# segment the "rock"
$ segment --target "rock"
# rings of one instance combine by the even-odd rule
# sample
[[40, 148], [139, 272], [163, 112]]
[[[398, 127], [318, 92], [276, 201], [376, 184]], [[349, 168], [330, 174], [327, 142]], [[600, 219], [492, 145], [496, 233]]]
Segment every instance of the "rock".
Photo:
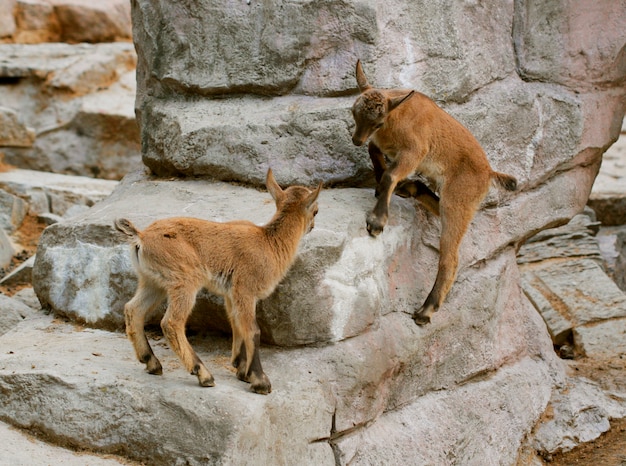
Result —
[[[626, 30], [619, 25], [626, 21], [626, 11], [618, 2], [588, 9], [582, 15], [565, 0], [552, 2], [525, 2], [523, 8], [516, 8], [514, 35], [514, 41], [519, 61], [519, 70], [524, 79], [556, 83], [579, 88], [586, 88], [617, 80], [623, 75], [626, 64]], [[599, 36], [591, 31], [599, 31]]]
[[581, 326], [577, 326], [574, 330], [573, 338], [576, 345], [582, 354], [590, 358], [605, 359], [608, 357], [621, 357], [626, 356], [626, 317], [619, 319], [607, 319], [597, 323]]
[[[42, 235], [33, 271], [34, 288], [44, 308], [88, 325], [81, 333], [43, 319], [0, 338], [0, 345], [18, 348], [25, 361], [0, 352], [0, 387], [6, 398], [0, 416], [19, 426], [34, 428], [75, 447], [112, 451], [152, 464], [205, 463], [237, 464], [252, 457], [256, 463], [339, 464], [419, 458], [484, 464], [483, 450], [494, 464], [514, 464], [547, 404], [552, 387], [564, 385], [563, 365], [556, 356], [545, 325], [524, 294], [515, 254], [518, 245], [546, 227], [564, 224], [584, 207], [604, 152], [618, 136], [624, 112], [624, 68], [601, 56], [588, 84], [577, 79], [589, 70], [551, 44], [533, 72], [538, 47], [531, 34], [541, 6], [526, 3], [470, 2], [453, 8], [441, 1], [423, 6], [397, 0], [386, 6], [307, 2], [296, 5], [268, 2], [223, 7], [210, 0], [174, 6], [140, 0], [132, 3], [135, 44], [138, 52], [137, 119], [142, 134], [142, 160], [156, 175], [203, 175], [205, 179], [159, 179], [140, 173], [129, 174], [109, 198], [85, 213], [49, 227]], [[90, 327], [120, 328], [122, 306], [136, 287], [126, 247], [111, 227], [115, 216], [128, 216], [142, 228], [155, 218], [182, 214], [219, 220], [244, 218], [264, 223], [274, 211], [268, 196], [255, 190], [270, 164], [280, 182], [350, 186], [322, 191], [317, 226], [301, 245], [297, 263], [275, 295], [261, 304], [258, 313], [264, 341], [282, 346], [262, 348], [263, 361], [275, 391], [267, 397], [254, 397], [227, 367], [230, 339], [198, 333], [193, 343], [215, 371], [218, 386], [206, 394], [163, 346], [155, 347], [167, 370], [161, 379], [146, 374], [122, 335]], [[360, 56], [375, 85], [410, 87], [425, 91], [478, 136], [496, 170], [514, 174], [521, 183], [513, 195], [492, 189], [461, 244], [459, 274], [444, 306], [428, 327], [417, 327], [409, 316], [425, 299], [437, 270], [440, 222], [409, 200], [394, 198], [389, 225], [379, 239], [368, 238], [363, 218], [374, 202], [366, 150], [350, 147], [350, 105], [356, 94], [352, 68]], [[580, 28], [551, 29], [543, 22], [539, 29], [557, 43], [576, 44]], [[568, 5], [554, 22], [595, 20], [600, 9], [582, 13]], [[596, 258], [578, 258], [571, 271], [582, 270], [588, 283], [601, 269]], [[616, 26], [603, 29], [609, 52], [622, 50], [623, 30]], [[60, 371], [48, 357], [73, 359], [63, 348], [69, 341], [77, 361]], [[220, 309], [219, 304], [201, 297], [195, 318]], [[24, 344], [38, 340], [42, 327], [48, 330], [45, 350]], [[591, 319], [622, 318], [607, 305]], [[466, 400], [484, 400], [487, 392], [495, 398], [477, 408]], [[104, 409], [113, 415], [85, 422]], [[550, 270], [536, 271], [549, 282]], [[596, 82], [606, 67], [606, 82]], [[37, 371], [27, 369], [37, 360]]]
[[3, 439], [3, 461], [9, 464], [24, 464], [25, 460], [32, 464], [62, 464], [68, 466], [82, 466], [86, 465], [93, 466], [117, 466], [127, 464], [123, 459], [117, 460], [111, 457], [105, 458], [89, 454], [73, 452], [36, 439], [13, 428], [4, 423], [0, 423], [0, 434]]
[[81, 205], [86, 206], [92, 206], [97, 202], [107, 198], [118, 183], [111, 180], [99, 180], [85, 177], [54, 174], [29, 170], [16, 169], [0, 173], [0, 188], [10, 193], [16, 198], [26, 201], [28, 212], [33, 215], [50, 214], [61, 216]]
[[[132, 269], [127, 245], [114, 233], [113, 220], [119, 216], [127, 216], [142, 229], [154, 220], [183, 212], [187, 215], [219, 221], [243, 218], [260, 224], [268, 222], [276, 209], [269, 196], [252, 189], [199, 180], [170, 181], [154, 180], [139, 172], [128, 177], [109, 198], [86, 213], [50, 227], [40, 238], [38, 258], [35, 267], [35, 289], [44, 306], [95, 326], [123, 327], [123, 305], [131, 298], [136, 286], [136, 278]], [[405, 299], [404, 291], [413, 296], [414, 286], [407, 277], [393, 287], [407, 287], [393, 290], [387, 282], [387, 270], [377, 264], [397, 262], [396, 254], [407, 254], [411, 233], [409, 220], [417, 215], [410, 203], [400, 201], [394, 205], [395, 218], [388, 229], [388, 234], [379, 241], [370, 238], [363, 227], [364, 208], [373, 198], [371, 190], [341, 190], [337, 191], [322, 191], [317, 226], [304, 240], [295, 266], [271, 298], [263, 302], [259, 312], [264, 338], [276, 344], [295, 345], [317, 342], [336, 341], [356, 335], [372, 324], [378, 314], [393, 309], [394, 304], [389, 302], [389, 293], [394, 293], [398, 299]], [[216, 303], [201, 296], [198, 312], [218, 312]], [[75, 297], [62, 291], [68, 287], [81, 291]], [[75, 272], [77, 268], [85, 272], [78, 277]], [[65, 240], [71, 237], [76, 239], [70, 244]], [[63, 266], [59, 262], [64, 256], [66, 260]]]
[[[287, 352], [278, 348], [262, 347], [264, 366], [273, 383], [273, 391], [267, 398], [250, 393], [246, 384], [237, 380], [229, 365], [230, 340], [219, 335], [191, 340], [216, 377], [217, 387], [203, 390], [182, 368], [172, 352], [157, 341], [151, 341], [166, 370], [161, 378], [144, 373], [124, 335], [86, 328], [78, 333], [73, 325], [53, 321], [49, 315], [30, 320], [0, 339], [0, 348], [10, 348], [13, 352], [0, 351], [0, 381], [5, 401], [0, 407], [0, 415], [20, 428], [34, 429], [75, 448], [115, 454], [157, 465], [184, 461], [188, 464], [245, 464], [251, 457], [262, 464], [335, 464], [335, 455], [355, 450], [351, 435], [368, 437], [368, 427], [395, 420], [410, 398], [419, 401], [400, 413], [413, 413], [418, 425], [429, 425], [430, 437], [415, 438], [415, 451], [428, 453], [431, 439], [447, 438], [450, 456], [463, 457], [467, 430], [457, 428], [462, 421], [450, 410], [469, 396], [490, 393], [491, 402], [481, 410], [482, 431], [492, 442], [484, 450], [495, 456], [514, 454], [523, 432], [528, 432], [549, 397], [550, 385], [544, 381], [555, 376], [545, 358], [555, 358], [552, 350], [539, 335], [543, 330], [537, 315], [527, 306], [510, 303], [509, 312], [498, 319], [499, 323], [482, 328], [482, 342], [489, 333], [489, 346], [467, 345], [477, 330], [457, 314], [454, 332], [446, 332], [447, 323], [431, 334], [412, 324], [410, 317], [396, 312], [386, 314], [372, 330], [334, 345], [294, 348]], [[481, 373], [468, 373], [467, 361], [482, 358], [497, 360], [529, 346], [543, 355], [526, 356], [485, 380], [490, 362]], [[520, 324], [516, 333], [505, 330], [511, 318]], [[93, 413], [107, 408], [112, 414], [94, 419]], [[19, 395], [26, 384], [31, 389], [29, 398]], [[421, 379], [409, 382], [412, 373], [421, 373]], [[455, 380], [466, 380], [464, 387], [457, 388]], [[523, 395], [532, 389], [536, 396]], [[415, 399], [415, 392], [427, 395]], [[58, 360], [65, 361], [60, 371]]]
[[593, 260], [604, 267], [604, 257], [595, 236], [599, 232], [600, 222], [595, 222], [595, 213], [587, 207], [583, 212], [575, 216], [565, 225], [544, 230], [530, 238], [521, 246], [518, 255], [518, 264], [530, 264], [550, 259], [565, 258], [569, 259], [583, 257]]
[[607, 150], [603, 156], [602, 167], [594, 183], [589, 199], [588, 204], [596, 213], [603, 225], [607, 226], [626, 225], [626, 131], [623, 130], [619, 139]]
[[14, 110], [2, 107], [0, 107], [0, 147], [32, 147], [35, 137], [34, 130], [25, 126], [20, 122], [17, 114]]
[[0, 279], [0, 285], [9, 285], [32, 284], [32, 270], [35, 260], [35, 256], [31, 256], [31, 257], [22, 263], [17, 267], [9, 273]]
[[19, 324], [23, 319], [33, 316], [34, 312], [31, 308], [19, 301], [0, 293], [0, 336], [5, 334]]
[[607, 227], [601, 228], [597, 237], [598, 242], [605, 265], [607, 273], [622, 291], [626, 292], [626, 225], [615, 227]]
[[107, 42], [122, 40], [130, 40], [132, 36], [132, 28], [130, 14], [130, 4], [123, 0], [107, 0], [96, 2], [88, 0], [51, 0], [55, 13], [60, 25], [62, 42], [77, 43], [86, 42], [90, 43]]
[[0, 228], [0, 268], [5, 268], [10, 264], [11, 260], [15, 253], [15, 249], [11, 240], [7, 234], [4, 230]]
[[27, 306], [35, 310], [40, 310], [41, 306], [39, 301], [32, 287], [25, 287], [16, 292], [12, 297], [17, 300], [21, 302]]
[[13, 34], [15, 42], [22, 43], [58, 42], [59, 38], [60, 28], [52, 5], [48, 2], [44, 0], [17, 0], [15, 7], [15, 19], [17, 27]]
[[0, 39], [12, 36], [16, 30], [16, 25], [13, 10], [16, 4], [16, 0], [0, 0]]
[[17, 43], [27, 43], [31, 44], [43, 42], [97, 43], [131, 39], [131, 32], [130, 5], [122, 0], [101, 0], [95, 3], [88, 0], [14, 0], [7, 2], [7, 12], [4, 29], [0, 28], [1, 37], [8, 37]]
[[[593, 221], [593, 212], [588, 211], [572, 219], [567, 225], [557, 228], [545, 230], [529, 240], [520, 250], [518, 255], [524, 291], [545, 320], [555, 345], [565, 345], [574, 332], [575, 349], [584, 355], [583, 338], [575, 336], [580, 332], [586, 336], [593, 328], [598, 327], [598, 322], [619, 318], [626, 317], [626, 294], [613, 282], [604, 269], [604, 259], [598, 243], [594, 236], [598, 230], [598, 223]], [[615, 342], [618, 351], [620, 332], [608, 341]], [[592, 352], [589, 341], [588, 350]]]
[[0, 188], [0, 227], [7, 231], [10, 234], [20, 227], [28, 211], [28, 205], [24, 200], [5, 191]]
[[581, 443], [587, 442], [595, 439], [610, 428], [610, 419], [616, 419], [626, 417], [626, 394], [606, 394], [593, 382], [581, 377], [571, 377], [566, 380], [566, 384], [554, 393], [548, 413], [549, 417], [536, 430], [533, 441], [535, 450], [547, 453], [554, 453], [558, 451], [568, 451]]
[[[524, 433], [524, 426], [537, 413], [542, 411], [552, 392], [538, 378], [542, 376], [540, 365], [530, 360], [524, 360], [512, 367], [508, 367], [489, 377], [474, 384], [449, 391], [430, 393], [411, 404], [386, 413], [367, 429], [357, 429], [353, 435], [339, 436], [335, 441], [340, 447], [339, 464], [361, 465], [384, 464], [445, 464], [479, 465], [499, 463], [502, 458], [510, 458], [512, 465]], [[471, 438], [477, 440], [461, 450], [455, 444], [458, 438]], [[513, 412], [499, 409], [503, 403], [511, 407]], [[419, 444], [424, 448], [415, 448]], [[449, 428], [442, 429], [443, 424]]]
[[0, 44], [0, 77], [8, 78], [1, 86], [4, 99], [3, 105], [19, 112], [22, 122], [35, 130], [35, 138], [30, 148], [4, 148], [5, 162], [23, 168], [111, 179], [118, 179], [140, 163], [140, 151], [139, 132], [135, 121], [133, 105], [135, 89], [134, 68], [136, 59], [132, 44], [124, 43], [90, 45], [46, 44], [37, 45]]

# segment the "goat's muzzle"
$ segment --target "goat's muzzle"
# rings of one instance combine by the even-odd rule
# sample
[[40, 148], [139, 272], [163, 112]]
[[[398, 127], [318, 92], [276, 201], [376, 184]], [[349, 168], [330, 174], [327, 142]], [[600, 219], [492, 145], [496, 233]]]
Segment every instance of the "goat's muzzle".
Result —
[[365, 142], [366, 138], [358, 137], [356, 134], [352, 136], [352, 141], [354, 145], [358, 147], [362, 146]]

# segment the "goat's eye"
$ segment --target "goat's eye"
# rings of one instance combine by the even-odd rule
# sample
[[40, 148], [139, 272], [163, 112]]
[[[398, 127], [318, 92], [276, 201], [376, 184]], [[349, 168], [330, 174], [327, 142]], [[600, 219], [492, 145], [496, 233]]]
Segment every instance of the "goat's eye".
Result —
[[314, 218], [318, 213], [318, 209], [316, 208], [313, 213]]

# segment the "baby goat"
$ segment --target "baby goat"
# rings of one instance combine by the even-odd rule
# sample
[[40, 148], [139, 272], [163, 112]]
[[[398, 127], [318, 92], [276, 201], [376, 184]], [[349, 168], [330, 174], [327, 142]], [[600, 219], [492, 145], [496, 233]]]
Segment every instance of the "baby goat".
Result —
[[[510, 191], [516, 190], [517, 182], [513, 176], [493, 171], [481, 146], [469, 131], [428, 97], [414, 90], [376, 89], [370, 85], [358, 60], [356, 67], [356, 80], [361, 93], [353, 105], [352, 112], [356, 125], [352, 139], [355, 146], [361, 146], [371, 137], [368, 150], [373, 163], [377, 182], [378, 201], [366, 220], [368, 232], [374, 237], [380, 234], [387, 222], [389, 201], [397, 185], [416, 172], [437, 184], [441, 200], [420, 182], [406, 182], [398, 187], [406, 194], [413, 195], [432, 212], [441, 216], [440, 257], [437, 276], [433, 287], [421, 308], [414, 313], [414, 320], [418, 325], [429, 324], [431, 315], [438, 310], [444, 301], [455, 279], [458, 265], [458, 252], [461, 241], [480, 204], [486, 195], [493, 181]], [[386, 167], [385, 156], [392, 162]]]
[[190, 345], [185, 334], [185, 326], [194, 306], [197, 292], [204, 287], [212, 292], [223, 296], [233, 335], [231, 360], [239, 379], [251, 383], [252, 391], [262, 394], [271, 393], [271, 382], [263, 371], [259, 355], [260, 331], [256, 321], [256, 302], [271, 294], [293, 264], [301, 238], [314, 227], [314, 218], [318, 211], [317, 200], [322, 184], [313, 191], [301, 186], [292, 186], [282, 191], [270, 169], [267, 173], [266, 186], [276, 204], [277, 211], [267, 226], [259, 226], [247, 221], [236, 221], [221, 223], [182, 217], [155, 221], [143, 231], [138, 231], [128, 219], [116, 219], [115, 227], [129, 237], [132, 260], [138, 275], [138, 288], [135, 295], [125, 306], [126, 333], [132, 342], [139, 361], [146, 364], [149, 374], [162, 374], [162, 366], [152, 351], [144, 331], [145, 320], [167, 297], [168, 307], [161, 321], [163, 333], [187, 370], [198, 377], [200, 386], [214, 386], [214, 378]]

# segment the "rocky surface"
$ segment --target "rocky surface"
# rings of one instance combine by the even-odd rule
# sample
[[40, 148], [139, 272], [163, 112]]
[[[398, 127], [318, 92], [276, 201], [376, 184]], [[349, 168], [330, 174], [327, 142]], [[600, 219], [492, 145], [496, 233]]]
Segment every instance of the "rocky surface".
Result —
[[0, 44], [0, 90], [2, 94], [0, 121], [6, 121], [8, 126], [0, 127], [0, 150], [6, 162], [20, 168], [112, 179], [119, 179], [140, 164], [139, 132], [135, 120], [133, 105], [135, 90], [135, 53], [132, 44], [121, 42], [106, 44]]
[[[602, 336], [577, 334], [623, 318], [609, 308], [591, 317], [575, 315], [564, 328], [547, 326], [529, 300], [536, 277], [551, 284], [550, 293], [563, 293], [562, 302], [578, 306], [567, 283], [550, 282], [552, 273], [538, 267], [549, 255], [528, 252], [526, 265], [518, 269], [517, 246], [546, 227], [564, 223], [583, 209], [605, 149], [617, 138], [624, 110], [623, 69], [625, 32], [617, 27], [625, 12], [612, 6], [575, 11], [570, 3], [496, 2], [458, 5], [400, 2], [384, 9], [370, 3], [239, 4], [226, 10], [208, 0], [193, 5], [146, 2], [133, 2], [134, 32], [138, 53], [137, 103], [144, 163], [158, 175], [212, 175], [214, 179], [163, 179], [134, 169], [105, 201], [49, 227], [42, 237], [33, 270], [37, 299], [54, 314], [28, 316], [0, 338], [0, 387], [4, 400], [0, 418], [68, 447], [115, 454], [154, 464], [368, 464], [415, 458], [417, 464], [539, 464], [538, 454], [567, 449], [607, 428], [611, 418], [623, 416], [623, 387], [617, 384], [609, 395], [601, 384], [572, 378], [555, 354], [549, 330], [572, 345], [574, 354], [598, 347]], [[303, 242], [297, 264], [278, 292], [258, 308], [266, 343], [261, 354], [275, 390], [267, 398], [251, 394], [228, 367], [229, 337], [194, 329], [193, 343], [215, 374], [218, 386], [204, 391], [183, 369], [157, 331], [149, 334], [166, 371], [161, 378], [143, 373], [122, 333], [106, 330], [121, 326], [121, 307], [135, 285], [125, 247], [110, 226], [114, 216], [128, 216], [142, 226], [157, 217], [184, 214], [219, 220], [241, 217], [262, 223], [273, 213], [269, 197], [256, 189], [270, 164], [283, 184], [325, 182], [316, 229]], [[434, 97], [478, 136], [496, 169], [517, 175], [521, 190], [509, 198], [493, 189], [463, 242], [459, 275], [446, 304], [427, 328], [416, 327], [409, 316], [426, 295], [436, 271], [439, 222], [409, 200], [394, 199], [391, 222], [381, 239], [367, 238], [363, 220], [373, 201], [366, 151], [349, 145], [352, 69], [358, 56], [376, 85], [413, 87]], [[592, 239], [571, 231], [544, 237], [579, 239], [585, 260], [549, 243], [555, 261], [579, 260], [570, 269], [585, 270], [587, 280], [598, 276], [602, 261]], [[44, 82], [73, 96], [93, 94], [80, 78], [93, 67], [73, 69], [60, 60]], [[38, 79], [37, 74], [11, 58], [5, 82], [14, 87]], [[219, 327], [219, 304], [203, 297], [195, 314]], [[73, 110], [59, 104], [52, 113], [69, 115], [70, 128], [81, 136], [85, 131]], [[96, 78], [108, 86], [125, 73], [96, 65]], [[598, 23], [605, 16], [599, 40], [590, 41], [579, 22]], [[35, 145], [42, 132], [24, 119], [21, 126], [35, 128]], [[39, 307], [25, 292], [19, 302]], [[244, 182], [245, 186], [225, 184], [223, 180]], [[351, 188], [328, 189], [329, 185], [347, 185]]]
[[107, 42], [122, 40], [130, 41], [132, 36], [130, 14], [130, 3], [123, 0], [101, 0], [95, 2], [88, 0], [1, 0], [0, 5], [0, 41], [5, 42], [26, 43], [59, 42], [79, 43], [84, 42], [90, 43]]

